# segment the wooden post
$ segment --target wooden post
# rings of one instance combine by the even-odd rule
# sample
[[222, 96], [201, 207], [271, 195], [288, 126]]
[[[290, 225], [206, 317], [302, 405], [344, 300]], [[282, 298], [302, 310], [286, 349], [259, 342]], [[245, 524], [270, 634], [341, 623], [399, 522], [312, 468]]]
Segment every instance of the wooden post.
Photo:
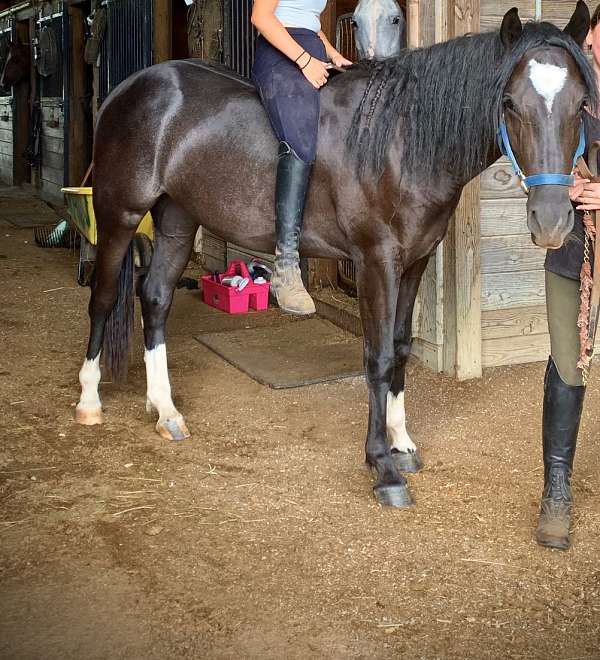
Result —
[[[30, 69], [30, 80], [29, 97], [28, 118], [32, 110], [34, 103], [39, 100], [38, 79], [38, 75], [35, 61], [32, 50]], [[39, 188], [41, 184], [40, 179], [40, 171], [39, 167], [30, 167], [30, 182], [34, 187]], [[28, 35], [30, 37], [36, 34], [36, 23], [37, 13], [34, 11], [32, 16], [28, 19], [29, 25]]]
[[[337, 283], [337, 260], [325, 259], [308, 259], [308, 289], [336, 287]], [[323, 31], [331, 43], [335, 45], [335, 38], [337, 15], [337, 5], [336, 0], [328, 0], [325, 10], [321, 13], [321, 26]]]
[[420, 31], [420, 0], [407, 0], [406, 10], [407, 32], [407, 43], [409, 48], [417, 48], [421, 46]]
[[86, 102], [86, 87], [87, 65], [84, 59], [85, 36], [84, 29], [85, 14], [81, 7], [69, 6], [68, 11], [70, 18], [71, 42], [70, 80], [71, 84], [70, 93], [68, 100], [70, 121], [68, 127], [69, 154], [68, 171], [66, 175], [67, 185], [78, 186], [83, 178], [91, 160], [91, 155], [89, 147], [89, 129], [86, 119], [86, 110], [84, 106]]
[[171, 13], [171, 5], [170, 0], [154, 0], [153, 13], [154, 18], [153, 33], [153, 63], [158, 63], [171, 59], [172, 46], [171, 43], [172, 34]]
[[[31, 175], [31, 169], [25, 160], [24, 153], [28, 144], [30, 105], [29, 101], [30, 89], [30, 78], [16, 84], [13, 88], [13, 98], [14, 102], [13, 113], [13, 185], [20, 185], [24, 183], [30, 183]], [[29, 43], [29, 20], [16, 22], [17, 40], [22, 43]]]
[[[444, 245], [444, 288], [445, 292], [444, 319], [445, 348], [444, 353], [444, 370], [461, 380], [480, 377], [482, 373], [481, 322], [480, 240], [480, 184], [477, 178], [465, 187]], [[454, 36], [480, 31], [480, 0], [452, 0], [448, 20], [448, 26]]]
[[337, 5], [336, 0], [328, 0], [325, 10], [321, 13], [321, 28], [331, 43], [335, 45], [335, 38], [337, 15]]

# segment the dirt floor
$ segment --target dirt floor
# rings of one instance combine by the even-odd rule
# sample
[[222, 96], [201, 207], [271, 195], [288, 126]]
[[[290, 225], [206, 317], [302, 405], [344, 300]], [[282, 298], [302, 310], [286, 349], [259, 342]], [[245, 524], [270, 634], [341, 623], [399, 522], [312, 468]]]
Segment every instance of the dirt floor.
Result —
[[278, 322], [278, 311], [233, 320], [202, 305], [197, 291], [178, 291], [169, 326], [169, 359], [176, 401], [193, 433], [192, 440], [169, 444], [153, 432], [153, 418], [145, 412], [145, 386], [141, 342], [137, 343], [128, 386], [101, 385], [107, 423], [102, 427], [82, 428], [72, 421], [78, 393], [77, 375], [87, 342], [87, 290], [75, 285], [75, 255], [66, 250], [37, 248], [30, 232], [0, 224], [0, 492], [0, 658], [28, 659], [301, 658], [600, 658], [600, 529], [599, 370], [592, 377], [576, 465], [575, 492], [577, 503], [573, 548], [567, 554], [540, 548], [532, 540], [541, 485], [540, 410], [543, 364], [489, 370], [478, 382], [459, 383], [411, 365], [407, 401], [409, 428], [423, 453], [426, 469], [409, 480], [417, 505], [408, 512], [381, 509], [372, 498], [370, 477], [362, 465], [367, 413], [366, 388], [362, 378], [275, 392], [250, 380], [193, 339], [198, 332]]

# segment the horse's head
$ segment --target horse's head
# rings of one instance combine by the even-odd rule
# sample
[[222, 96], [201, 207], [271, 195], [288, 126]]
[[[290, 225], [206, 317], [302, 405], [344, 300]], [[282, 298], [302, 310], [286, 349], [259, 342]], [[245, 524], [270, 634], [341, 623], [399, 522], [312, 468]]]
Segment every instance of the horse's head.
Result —
[[406, 47], [406, 28], [404, 16], [396, 0], [360, 0], [353, 14], [353, 23], [356, 46], [360, 59], [383, 59], [398, 55], [401, 49]]
[[6, 88], [10, 87], [23, 80], [29, 78], [30, 74], [30, 48], [28, 44], [10, 42], [8, 54], [5, 65], [0, 78], [0, 86]]
[[[500, 126], [500, 134], [504, 133], [504, 150], [511, 159], [511, 147], [514, 155], [513, 164], [528, 192], [527, 209], [528, 225], [534, 244], [546, 248], [559, 248], [573, 227], [574, 215], [568, 192], [576, 154], [580, 155], [582, 132], [582, 111], [591, 98], [596, 98], [596, 91], [590, 89], [590, 74], [560, 42], [549, 33], [549, 37], [544, 44], [527, 51], [515, 67], [505, 88], [503, 100], [503, 121]], [[590, 16], [586, 4], [581, 0], [565, 30], [581, 47], [589, 30]], [[512, 9], [505, 15], [501, 30], [501, 39], [506, 49], [512, 49], [522, 36], [523, 28], [516, 9]], [[551, 30], [551, 26], [542, 24], [539, 28]]]

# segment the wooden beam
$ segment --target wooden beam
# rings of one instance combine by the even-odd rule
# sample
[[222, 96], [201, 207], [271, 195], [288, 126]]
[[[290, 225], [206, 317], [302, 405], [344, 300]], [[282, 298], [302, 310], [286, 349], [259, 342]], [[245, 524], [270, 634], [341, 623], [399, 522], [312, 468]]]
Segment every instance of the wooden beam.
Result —
[[154, 0], [153, 11], [154, 22], [153, 29], [153, 63], [158, 63], [171, 59], [172, 47], [171, 41], [172, 37], [172, 27], [171, 0]]
[[[31, 169], [24, 156], [28, 141], [29, 133], [29, 123], [30, 107], [29, 103], [30, 87], [30, 79], [28, 78], [16, 84], [13, 88], [14, 109], [13, 118], [13, 185], [20, 185], [24, 183], [30, 183], [31, 175]], [[18, 21], [16, 25], [17, 39], [22, 43], [29, 43], [29, 21]]]
[[326, 7], [321, 15], [321, 28], [331, 43], [335, 45], [335, 39], [337, 15], [337, 9], [336, 0], [328, 0]]
[[421, 46], [420, 31], [420, 0], [407, 0], [406, 10], [407, 32], [407, 42], [409, 48], [417, 48]]
[[67, 180], [70, 186], [79, 186], [91, 161], [90, 144], [88, 131], [92, 129], [87, 125], [85, 104], [87, 103], [86, 93], [87, 65], [84, 60], [85, 34], [84, 28], [85, 14], [81, 7], [69, 6], [71, 51], [70, 74], [70, 94], [68, 99], [70, 120], [67, 128], [68, 132], [69, 147]]
[[[318, 289], [337, 286], [337, 260], [325, 259], [311, 259], [307, 260], [308, 264], [307, 283], [309, 289]], [[321, 26], [322, 30], [331, 43], [335, 45], [335, 40], [337, 16], [337, 5], [336, 0], [328, 0], [325, 10], [321, 13]]]
[[[444, 287], [448, 304], [444, 304], [445, 348], [445, 361], [444, 370], [462, 380], [481, 376], [482, 370], [480, 240], [480, 182], [477, 178], [465, 187], [444, 245]], [[471, 32], [478, 32], [480, 25], [480, 0], [453, 0], [448, 22], [453, 35], [458, 36]]]

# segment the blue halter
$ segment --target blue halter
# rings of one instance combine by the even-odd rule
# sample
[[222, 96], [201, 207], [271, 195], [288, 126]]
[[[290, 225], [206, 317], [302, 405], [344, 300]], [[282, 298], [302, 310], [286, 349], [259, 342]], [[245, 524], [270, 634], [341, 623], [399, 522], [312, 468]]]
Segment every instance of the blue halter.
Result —
[[[506, 156], [511, 163], [515, 173], [519, 178], [526, 195], [531, 187], [543, 185], [555, 185], [572, 186], [575, 181], [574, 176], [561, 173], [542, 173], [529, 176], [525, 176], [518, 164], [511, 146], [506, 126], [503, 118], [498, 126], [498, 144], [502, 154]], [[585, 133], [583, 124], [582, 122], [580, 132], [580, 140], [574, 156], [572, 170], [574, 171], [577, 161], [583, 154], [585, 150]]]

